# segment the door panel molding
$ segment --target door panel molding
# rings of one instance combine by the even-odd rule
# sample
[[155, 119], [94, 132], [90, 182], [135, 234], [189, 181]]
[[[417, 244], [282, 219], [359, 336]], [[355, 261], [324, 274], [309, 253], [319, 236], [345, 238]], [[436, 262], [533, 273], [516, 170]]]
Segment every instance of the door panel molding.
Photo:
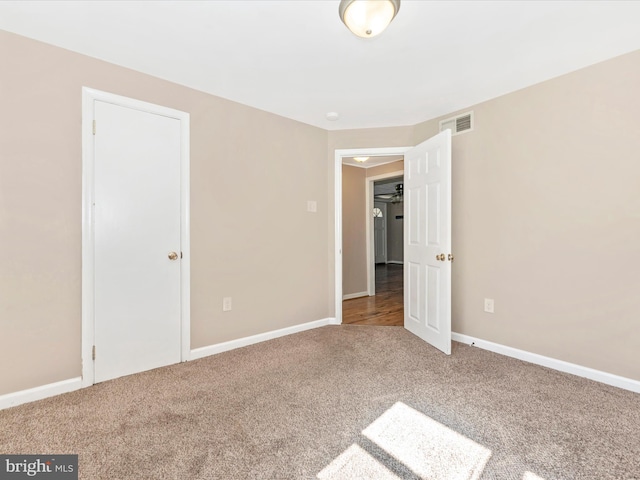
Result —
[[446, 255], [451, 256], [451, 135], [448, 129], [416, 146], [405, 154], [405, 164], [407, 171], [404, 180], [405, 199], [404, 215], [408, 220], [404, 226], [405, 230], [404, 259], [409, 268], [405, 270], [405, 328], [447, 354], [451, 354], [451, 262]]
[[180, 121], [180, 213], [181, 221], [180, 228], [182, 261], [180, 263], [180, 288], [181, 304], [180, 339], [181, 361], [190, 360], [190, 179], [189, 167], [190, 163], [190, 150], [189, 141], [190, 119], [188, 113], [90, 88], [82, 87], [82, 183], [82, 339], [82, 387], [94, 384], [94, 366], [92, 357], [95, 334], [94, 318], [95, 312], [94, 280], [95, 272], [95, 222], [93, 205], [95, 196], [94, 171], [94, 118], [95, 102], [99, 101], [175, 119]]

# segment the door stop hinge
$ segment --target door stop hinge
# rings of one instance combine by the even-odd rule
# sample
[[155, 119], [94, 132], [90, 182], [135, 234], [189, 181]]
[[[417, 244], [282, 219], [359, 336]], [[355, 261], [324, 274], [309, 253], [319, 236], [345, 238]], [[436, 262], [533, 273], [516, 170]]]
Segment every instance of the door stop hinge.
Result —
[[96, 349], [95, 344], [92, 348], [92, 360], [95, 360], [96, 358]]

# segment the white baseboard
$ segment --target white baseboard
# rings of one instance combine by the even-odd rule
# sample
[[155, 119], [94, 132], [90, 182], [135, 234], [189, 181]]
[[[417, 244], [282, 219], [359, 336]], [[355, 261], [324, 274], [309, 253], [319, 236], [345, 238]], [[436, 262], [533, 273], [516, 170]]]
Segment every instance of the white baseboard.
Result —
[[[333, 325], [338, 324], [335, 317], [331, 317], [319, 320], [260, 334], [231, 341], [191, 350], [190, 360], [193, 360], [214, 354], [272, 339], [291, 334], [327, 325]], [[61, 394], [77, 390], [83, 388], [82, 381], [82, 376], [70, 379], [24, 390], [0, 395], [0, 410], [22, 404], [39, 400]]]
[[352, 294], [343, 295], [343, 300], [347, 300], [357, 298], [364, 297], [369, 295], [367, 291], [363, 291], [365, 292], [352, 293]]
[[25, 390], [14, 392], [8, 394], [0, 395], [0, 410], [18, 405], [43, 399], [49, 397], [77, 390], [81, 388], [82, 384], [82, 377], [74, 378], [40, 386]]
[[640, 381], [635, 380], [586, 367], [533, 353], [507, 346], [461, 334], [452, 332], [452, 339], [465, 344], [472, 345], [490, 351], [507, 356], [560, 371], [589, 379], [634, 392], [640, 393]]
[[403, 265], [403, 261], [400, 261], [390, 260], [385, 263], [390, 264], [396, 264]]
[[190, 360], [194, 360], [216, 354], [269, 340], [288, 335], [328, 325], [335, 321], [335, 318], [326, 318], [320, 320], [314, 321], [264, 333], [242, 338], [191, 350]]
[[[525, 351], [458, 333], [452, 332], [453, 340], [507, 356], [593, 380], [640, 394], [640, 381], [635, 380]], [[254, 344], [260, 342], [327, 325], [339, 325], [335, 316], [319, 320], [256, 335], [191, 350], [191, 360]], [[12, 393], [0, 395], [0, 410], [30, 402], [77, 390], [82, 388], [82, 377], [73, 378]]]

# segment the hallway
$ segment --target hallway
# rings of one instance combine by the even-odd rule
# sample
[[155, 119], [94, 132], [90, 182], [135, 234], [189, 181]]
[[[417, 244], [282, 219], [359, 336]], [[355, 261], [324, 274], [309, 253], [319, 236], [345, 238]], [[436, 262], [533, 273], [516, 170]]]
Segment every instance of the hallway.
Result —
[[391, 264], [378, 264], [376, 268], [376, 295], [357, 298], [343, 301], [343, 324], [390, 326], [403, 326], [403, 265]]

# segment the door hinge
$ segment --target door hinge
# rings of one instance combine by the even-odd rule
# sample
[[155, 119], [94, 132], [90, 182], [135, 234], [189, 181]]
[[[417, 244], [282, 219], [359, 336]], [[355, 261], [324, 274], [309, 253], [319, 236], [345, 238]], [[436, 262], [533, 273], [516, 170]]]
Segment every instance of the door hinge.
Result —
[[96, 358], [96, 349], [95, 344], [92, 348], [92, 360], [95, 360]]
[[94, 136], [96, 133], [96, 120], [93, 120], [92, 125], [92, 132]]

